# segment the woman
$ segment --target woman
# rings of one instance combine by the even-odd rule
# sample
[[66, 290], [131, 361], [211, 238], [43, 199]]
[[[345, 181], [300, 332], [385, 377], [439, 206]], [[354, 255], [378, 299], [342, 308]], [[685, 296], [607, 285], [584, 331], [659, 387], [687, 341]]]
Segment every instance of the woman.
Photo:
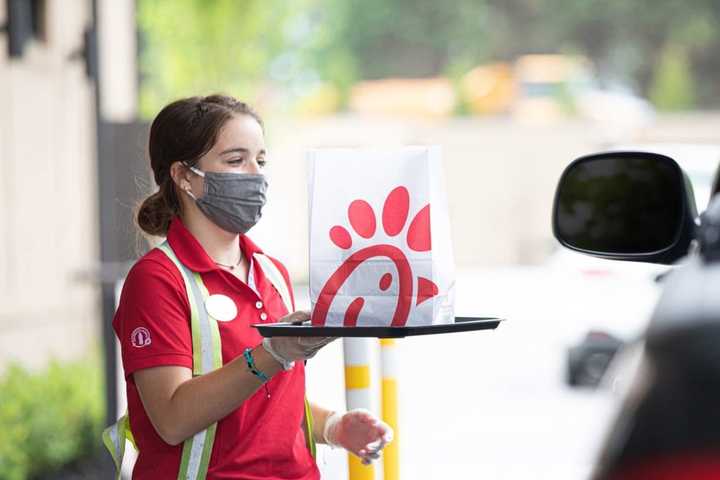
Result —
[[[346, 448], [367, 462], [373, 460], [392, 435], [390, 428], [366, 411], [332, 412], [309, 402], [305, 408], [304, 361], [312, 356], [332, 338], [262, 338], [251, 325], [264, 322], [309, 320], [308, 312], [291, 312], [293, 301], [287, 270], [276, 260], [268, 257], [244, 234], [259, 220], [268, 184], [262, 174], [266, 153], [261, 117], [245, 104], [225, 95], [182, 99], [168, 105], [156, 116], [150, 130], [149, 155], [158, 191], [145, 200], [138, 213], [138, 225], [148, 235], [167, 237], [167, 242], [141, 258], [128, 274], [113, 325], [121, 344], [127, 387], [129, 426], [140, 453], [133, 472], [133, 479], [210, 478], [227, 479], [319, 479], [313, 456], [313, 441]], [[215, 365], [201, 370], [203, 359], [214, 359]], [[213, 329], [220, 335], [207, 334]]]

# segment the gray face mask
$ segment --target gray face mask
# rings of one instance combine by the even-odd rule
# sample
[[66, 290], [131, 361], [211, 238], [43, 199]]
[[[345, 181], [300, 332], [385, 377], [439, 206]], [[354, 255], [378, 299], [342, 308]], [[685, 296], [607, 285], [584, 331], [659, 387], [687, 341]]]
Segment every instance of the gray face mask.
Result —
[[268, 184], [264, 175], [226, 172], [204, 172], [192, 166], [187, 166], [191, 171], [204, 178], [204, 192], [202, 196], [196, 198], [189, 189], [185, 191], [195, 200], [197, 206], [210, 220], [221, 228], [229, 232], [243, 234], [252, 228], [261, 218], [262, 208], [266, 202], [266, 192]]

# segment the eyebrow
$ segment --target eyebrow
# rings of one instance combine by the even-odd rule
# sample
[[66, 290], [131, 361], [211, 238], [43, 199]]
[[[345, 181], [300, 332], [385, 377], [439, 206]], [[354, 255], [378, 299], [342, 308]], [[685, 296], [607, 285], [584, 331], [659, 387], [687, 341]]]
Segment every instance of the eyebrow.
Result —
[[[230, 148], [219, 153], [223, 155], [231, 153], [249, 153], [249, 149], [241, 147], [236, 147], [238, 148]], [[266, 154], [266, 149], [262, 149], [258, 152], [261, 154]]]

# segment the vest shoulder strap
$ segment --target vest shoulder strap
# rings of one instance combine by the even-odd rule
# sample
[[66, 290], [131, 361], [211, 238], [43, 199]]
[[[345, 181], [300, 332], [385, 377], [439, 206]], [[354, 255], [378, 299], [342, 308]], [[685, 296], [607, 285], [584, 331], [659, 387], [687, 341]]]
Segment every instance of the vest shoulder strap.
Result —
[[[205, 305], [205, 300], [209, 294], [198, 272], [192, 272], [179, 260], [167, 241], [157, 247], [167, 255], [179, 270], [184, 281], [190, 306], [191, 316], [191, 331], [193, 350], [193, 375], [202, 375], [210, 372], [222, 366], [222, 349], [218, 325], [216, 320], [208, 314]], [[215, 437], [217, 423], [213, 423], [208, 428], [197, 433], [183, 443], [183, 447], [180, 467], [177, 480], [200, 480], [206, 478]]]
[[[294, 307], [289, 284], [279, 268], [269, 256], [263, 254], [257, 253], [252, 257], [257, 261], [266, 277], [279, 293], [288, 312], [294, 312]], [[316, 458], [316, 443], [312, 435], [314, 421], [309, 401], [305, 396], [304, 403], [304, 413], [303, 424], [306, 441], [306, 445], [313, 458]]]
[[266, 255], [258, 253], [254, 253], [253, 257], [258, 263], [266, 277], [278, 292], [289, 313], [294, 312], [294, 307], [290, 291], [290, 287], [281, 271], [271, 258]]

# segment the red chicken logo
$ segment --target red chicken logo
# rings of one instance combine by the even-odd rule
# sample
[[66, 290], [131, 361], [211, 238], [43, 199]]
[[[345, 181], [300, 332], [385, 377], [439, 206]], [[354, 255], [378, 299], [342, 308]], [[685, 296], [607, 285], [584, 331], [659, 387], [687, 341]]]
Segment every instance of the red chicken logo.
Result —
[[[380, 257], [389, 258], [395, 266], [395, 278], [392, 272], [384, 273], [379, 280], [379, 289], [386, 292], [397, 281], [398, 288], [396, 309], [392, 318], [391, 326], [405, 326], [409, 316], [414, 295], [414, 277], [411, 266], [406, 256], [398, 246], [380, 243], [366, 247], [352, 253], [329, 278], [319, 293], [312, 315], [312, 325], [324, 326], [331, 305], [341, 287], [350, 276], [363, 262]], [[382, 212], [382, 226], [388, 237], [397, 237], [404, 229], [409, 215], [410, 196], [406, 187], [398, 186], [391, 191], [385, 200]], [[406, 244], [411, 250], [419, 252], [431, 251], [430, 203], [417, 212], [410, 223], [405, 236]], [[348, 210], [348, 218], [353, 231], [363, 239], [372, 239], [377, 229], [376, 216], [371, 205], [367, 201], [358, 199], [350, 203]], [[329, 234], [331, 242], [343, 250], [351, 250], [353, 243], [352, 235], [345, 227], [337, 225], [330, 229]], [[438, 287], [429, 279], [417, 277], [417, 285], [416, 306], [438, 294]], [[359, 315], [365, 303], [365, 299], [361, 295], [352, 301], [345, 312], [343, 326], [356, 326]]]

